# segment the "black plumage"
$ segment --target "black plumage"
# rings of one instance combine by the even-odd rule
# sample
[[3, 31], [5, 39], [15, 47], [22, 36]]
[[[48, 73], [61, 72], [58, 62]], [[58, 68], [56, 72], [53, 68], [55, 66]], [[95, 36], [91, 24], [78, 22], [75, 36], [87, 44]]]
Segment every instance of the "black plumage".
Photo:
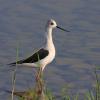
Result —
[[37, 62], [42, 59], [44, 59], [47, 55], [48, 57], [49, 51], [48, 50], [41, 48], [40, 50], [35, 53], [31, 56], [25, 59], [21, 60], [20, 60], [16, 62], [11, 63], [8, 65], [15, 65], [17, 63], [17, 64], [28, 63], [33, 63]]

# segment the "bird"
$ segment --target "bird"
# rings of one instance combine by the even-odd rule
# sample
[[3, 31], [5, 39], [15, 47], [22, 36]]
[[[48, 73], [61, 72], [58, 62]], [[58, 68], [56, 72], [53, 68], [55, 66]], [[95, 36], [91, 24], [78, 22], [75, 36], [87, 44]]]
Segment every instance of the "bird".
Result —
[[41, 67], [42, 71], [43, 71], [46, 66], [53, 61], [54, 57], [55, 59], [56, 52], [52, 36], [52, 33], [53, 29], [57, 28], [66, 32], [71, 32], [67, 30], [66, 30], [63, 28], [57, 25], [56, 21], [52, 19], [49, 19], [47, 22], [45, 29], [46, 37], [45, 45], [41, 48], [35, 52], [29, 57], [25, 59], [20, 60], [9, 64], [9, 65], [14, 66], [16, 66], [16, 64], [19, 65], [23, 65], [29, 67]]

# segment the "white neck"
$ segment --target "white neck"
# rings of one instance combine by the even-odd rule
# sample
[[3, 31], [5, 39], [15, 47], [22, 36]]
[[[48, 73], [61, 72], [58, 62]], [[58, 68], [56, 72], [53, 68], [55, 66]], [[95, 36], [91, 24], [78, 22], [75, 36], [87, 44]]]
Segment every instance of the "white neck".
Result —
[[53, 41], [52, 38], [52, 28], [47, 28], [46, 33], [46, 46], [47, 48], [51, 48], [54, 47]]

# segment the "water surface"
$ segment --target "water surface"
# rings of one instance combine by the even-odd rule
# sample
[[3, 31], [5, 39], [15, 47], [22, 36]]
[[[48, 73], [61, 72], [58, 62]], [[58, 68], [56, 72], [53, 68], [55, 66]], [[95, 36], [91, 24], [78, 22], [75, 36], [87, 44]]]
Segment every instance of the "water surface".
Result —
[[[99, 21], [100, 15], [100, 1], [98, 0], [49, 0], [41, 0], [34, 1], [32, 0], [8, 0], [0, 0], [0, 66], [0, 100], [8, 100], [8, 98], [9, 94], [4, 92], [4, 90], [9, 89], [10, 91], [11, 87], [11, 79], [12, 73], [13, 72], [9, 71], [9, 68], [6, 64], [16, 60], [16, 49], [18, 42], [19, 44], [19, 58], [27, 57], [33, 53], [33, 51], [42, 46], [44, 42], [43, 37], [44, 39], [44, 31], [46, 21], [50, 18], [52, 18], [56, 20], [58, 24], [59, 24], [63, 27], [71, 31], [70, 33], [66, 33], [56, 29], [54, 31], [53, 37], [57, 52], [56, 54], [56, 58], [53, 62], [52, 64], [48, 65], [46, 69], [45, 70], [45, 79], [48, 86], [54, 93], [58, 94], [65, 85], [69, 85], [69, 92], [73, 94], [73, 95], [77, 93], [76, 92], [81, 94], [80, 100], [84, 100], [82, 95], [93, 87], [95, 82], [95, 78], [93, 74], [93, 68], [96, 66], [100, 66], [100, 19]], [[17, 76], [16, 90], [25, 90], [33, 86], [34, 82], [33, 75], [33, 70], [31, 69], [25, 68], [18, 69]]]

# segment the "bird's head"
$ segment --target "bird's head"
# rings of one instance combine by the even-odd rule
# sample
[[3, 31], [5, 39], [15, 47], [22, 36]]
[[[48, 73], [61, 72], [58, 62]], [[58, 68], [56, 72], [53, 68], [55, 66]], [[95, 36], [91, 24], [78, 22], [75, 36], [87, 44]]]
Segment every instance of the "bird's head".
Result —
[[58, 26], [55, 20], [51, 19], [47, 22], [47, 23], [46, 27], [49, 28], [53, 28], [51, 29], [58, 28], [64, 31], [69, 32], [69, 31], [62, 28]]
[[49, 21], [48, 19], [47, 26], [48, 28], [52, 28], [52, 29], [57, 27], [57, 26], [56, 22], [52, 19], [50, 19]]

